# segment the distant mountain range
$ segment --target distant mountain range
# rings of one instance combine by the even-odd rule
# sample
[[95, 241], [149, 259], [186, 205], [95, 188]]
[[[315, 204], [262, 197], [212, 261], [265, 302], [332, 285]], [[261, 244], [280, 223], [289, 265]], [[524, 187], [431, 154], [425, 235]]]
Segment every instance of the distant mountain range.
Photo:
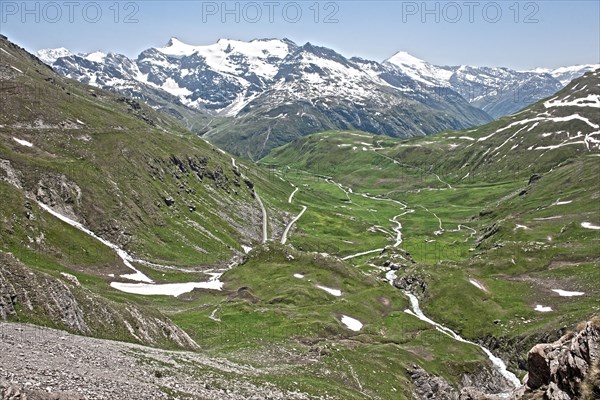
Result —
[[247, 42], [223, 39], [212, 45], [192, 46], [171, 37], [166, 47], [146, 49], [135, 59], [113, 53], [74, 54], [65, 48], [40, 50], [37, 56], [64, 76], [145, 101], [148, 105], [184, 120], [191, 129], [230, 151], [254, 159], [260, 158], [271, 149], [304, 135], [328, 129], [359, 129], [369, 132], [397, 137], [407, 137], [475, 126], [514, 112], [559, 90], [574, 77], [595, 68], [591, 65], [521, 72], [503, 68], [456, 66], [435, 66], [401, 51], [382, 63], [358, 58], [347, 58], [330, 49], [307, 44], [300, 46], [287, 39], [266, 39]]

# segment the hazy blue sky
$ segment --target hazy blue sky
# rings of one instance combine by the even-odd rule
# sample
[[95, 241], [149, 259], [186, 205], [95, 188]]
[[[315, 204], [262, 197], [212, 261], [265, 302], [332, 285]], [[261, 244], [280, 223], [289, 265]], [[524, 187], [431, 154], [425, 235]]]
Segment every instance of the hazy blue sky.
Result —
[[520, 69], [600, 62], [600, 2], [596, 0], [584, 1], [426, 1], [258, 1], [254, 2], [190, 1], [31, 1], [27, 2], [0, 0], [0, 32], [30, 51], [51, 47], [66, 47], [76, 52], [109, 51], [135, 56], [145, 48], [163, 46], [172, 35], [189, 44], [210, 44], [223, 37], [246, 40], [257, 38], [288, 38], [300, 44], [307, 42], [330, 47], [346, 56], [355, 56], [382, 61], [401, 49], [432, 63], [454, 65], [460, 64], [504, 66]]

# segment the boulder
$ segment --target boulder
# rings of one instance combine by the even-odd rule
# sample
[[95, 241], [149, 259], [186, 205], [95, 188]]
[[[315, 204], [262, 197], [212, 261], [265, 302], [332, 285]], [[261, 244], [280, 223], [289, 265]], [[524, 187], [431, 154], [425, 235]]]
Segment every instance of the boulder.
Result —
[[546, 352], [549, 347], [547, 344], [537, 344], [528, 352], [528, 386], [532, 389], [537, 389], [549, 383], [550, 381], [550, 367]]
[[167, 196], [163, 198], [163, 199], [166, 205], [170, 207], [171, 206], [175, 204], [175, 200], [171, 196]]
[[548, 344], [538, 344], [529, 351], [527, 365], [529, 371], [525, 383], [528, 393], [542, 393], [544, 398], [550, 400], [565, 400], [575, 398], [582, 398], [583, 384], [592, 370], [600, 367], [600, 318], [595, 318], [588, 322], [576, 333], [567, 334], [554, 343]]

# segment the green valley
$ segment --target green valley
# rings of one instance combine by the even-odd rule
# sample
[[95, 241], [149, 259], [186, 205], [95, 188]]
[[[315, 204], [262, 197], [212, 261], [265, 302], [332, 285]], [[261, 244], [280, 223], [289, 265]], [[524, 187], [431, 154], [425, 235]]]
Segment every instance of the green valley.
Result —
[[[37, 59], [2, 36], [0, 72], [0, 199], [0, 326], [27, 324], [63, 330], [76, 335], [138, 344], [120, 352], [132, 358], [145, 375], [143, 388], [156, 398], [383, 399], [427, 398], [426, 388], [435, 385], [451, 399], [479, 392], [492, 396], [512, 397], [526, 374], [528, 350], [537, 343], [552, 341], [600, 315], [600, 186], [599, 128], [600, 70], [586, 74], [552, 97], [516, 113], [471, 130], [451, 131], [406, 140], [351, 130], [337, 130], [307, 135], [274, 149], [258, 162], [237, 159], [143, 103], [60, 77]], [[186, 385], [176, 380], [185, 373]]]

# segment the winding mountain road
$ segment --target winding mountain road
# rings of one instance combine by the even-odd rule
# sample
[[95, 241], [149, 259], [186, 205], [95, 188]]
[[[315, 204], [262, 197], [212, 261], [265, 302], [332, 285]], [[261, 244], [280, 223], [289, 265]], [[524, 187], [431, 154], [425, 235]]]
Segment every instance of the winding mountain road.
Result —
[[255, 196], [261, 208], [262, 214], [262, 237], [263, 235], [262, 243], [266, 243], [268, 239], [268, 235], [267, 228], [268, 225], [267, 220], [267, 212], [260, 197], [256, 191], [255, 189], [254, 192]]
[[[254, 189], [254, 194], [257, 201], [261, 209], [262, 215], [262, 243], [266, 243], [268, 240], [268, 218], [266, 209], [262, 201], [255, 188]], [[243, 179], [248, 179], [239, 169], [239, 167], [237, 166], [235, 158], [231, 157], [232, 167], [236, 169], [240, 174]]]
[[301, 212], [287, 225], [282, 235], [281, 242], [281, 244], [285, 244], [287, 242], [287, 238], [289, 231], [294, 224], [298, 221], [307, 209], [307, 207], [306, 206], [302, 206], [303, 208]]

